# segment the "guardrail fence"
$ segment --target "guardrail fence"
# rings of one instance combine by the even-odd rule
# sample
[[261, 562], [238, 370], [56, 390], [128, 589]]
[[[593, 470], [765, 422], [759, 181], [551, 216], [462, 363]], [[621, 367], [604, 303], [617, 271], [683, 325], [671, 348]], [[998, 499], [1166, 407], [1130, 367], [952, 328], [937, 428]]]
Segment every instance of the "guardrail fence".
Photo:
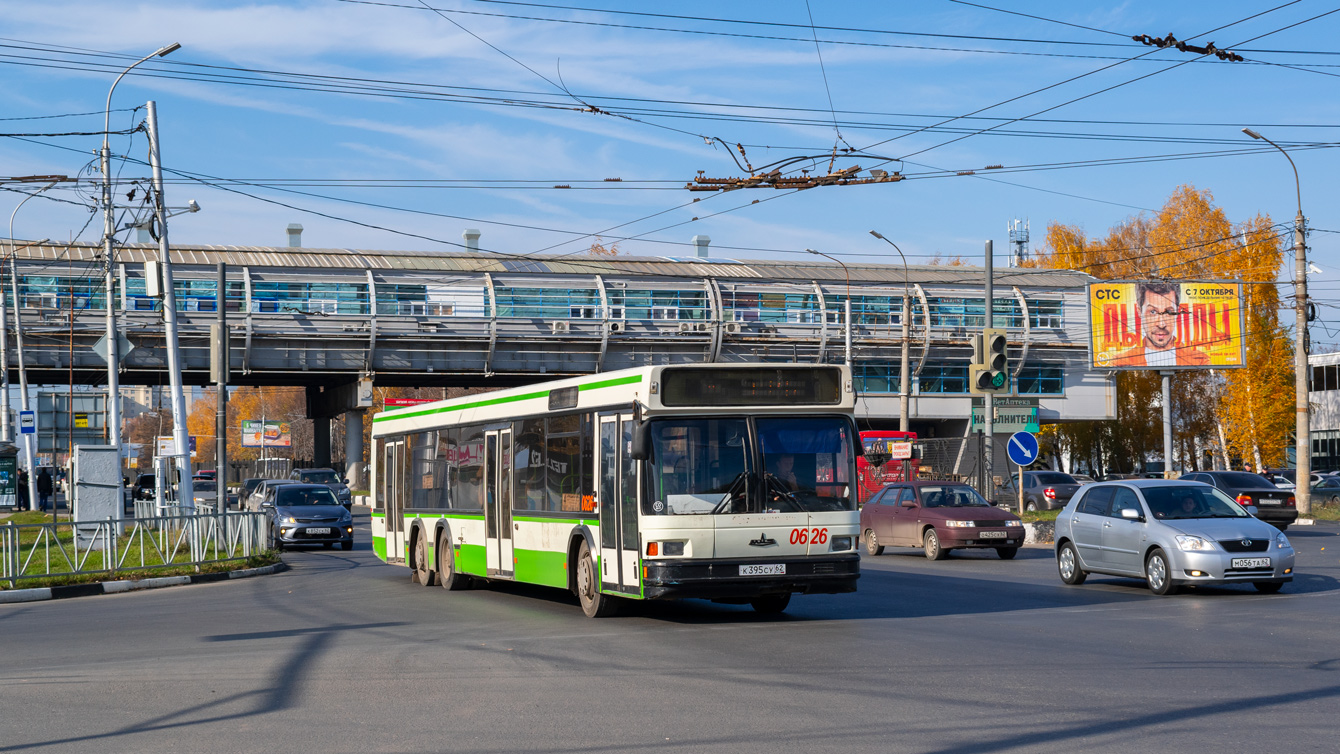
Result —
[[0, 525], [0, 579], [14, 588], [21, 580], [91, 573], [125, 573], [167, 566], [199, 566], [203, 564], [245, 559], [273, 547], [272, 530], [265, 514], [254, 512], [211, 512], [172, 506], [163, 514], [118, 520]]

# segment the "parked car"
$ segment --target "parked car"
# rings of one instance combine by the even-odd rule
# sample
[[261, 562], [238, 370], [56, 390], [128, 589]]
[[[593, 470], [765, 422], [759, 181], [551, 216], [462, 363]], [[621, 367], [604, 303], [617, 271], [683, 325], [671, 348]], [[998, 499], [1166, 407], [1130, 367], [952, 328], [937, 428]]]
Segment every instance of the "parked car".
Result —
[[347, 479], [343, 479], [333, 470], [326, 468], [307, 468], [305, 469], [294, 469], [290, 475], [289, 480], [307, 484], [323, 484], [329, 487], [346, 510], [351, 509], [352, 503], [351, 493]]
[[1100, 481], [1112, 481], [1139, 478], [1139, 475], [1134, 474], [1116, 473], [1110, 473], [1103, 475]]
[[246, 499], [245, 508], [248, 510], [257, 511], [261, 510], [263, 501], [273, 496], [273, 488], [282, 485], [293, 484], [289, 480], [279, 479], [266, 479], [260, 481], [256, 486], [250, 496]]
[[255, 490], [255, 488], [266, 478], [247, 478], [243, 480], [240, 496], [241, 500], [245, 502]]
[[[1023, 489], [1024, 509], [1029, 511], [1061, 509], [1082, 486], [1072, 475], [1051, 471], [1025, 471]], [[999, 505], [1010, 507], [1016, 506], [1019, 494], [1017, 486], [1019, 474], [1015, 473], [998, 491], [995, 502]]]
[[1076, 480], [1081, 486], [1094, 483], [1098, 481], [1091, 476], [1082, 474], [1071, 474], [1070, 476]]
[[1273, 525], [1283, 531], [1298, 518], [1295, 495], [1278, 488], [1266, 478], [1254, 473], [1239, 471], [1207, 471], [1185, 474], [1181, 480], [1208, 484], [1236, 499], [1237, 504], [1256, 506], [1257, 510], [1256, 517]]
[[216, 469], [200, 469], [195, 473], [194, 477], [199, 478], [217, 481]]
[[327, 485], [290, 483], [274, 486], [262, 507], [269, 514], [274, 533], [275, 548], [280, 550], [292, 545], [320, 544], [330, 549], [338, 542], [345, 551], [353, 549], [353, 530], [351, 514], [338, 500]]
[[1340, 503], [1340, 477], [1323, 475], [1321, 479], [1312, 485], [1311, 490], [1313, 503], [1335, 505]]
[[1247, 509], [1216, 488], [1201, 483], [1178, 480], [1127, 480], [1086, 486], [1058, 515], [1055, 531], [1055, 550], [1060, 578], [1065, 584], [1081, 585], [1090, 573], [1143, 578], [1156, 595], [1172, 594], [1182, 585], [1251, 583], [1261, 592], [1274, 593], [1291, 580], [1296, 555], [1285, 534], [1252, 516]]
[[1024, 530], [1019, 517], [1005, 509], [994, 507], [971, 487], [960, 482], [940, 481], [918, 481], [890, 484], [865, 503], [859, 515], [867, 553], [872, 556], [881, 554], [886, 546], [921, 547], [929, 560], [943, 559], [954, 548], [994, 548], [1002, 559], [1013, 559], [1024, 538]]

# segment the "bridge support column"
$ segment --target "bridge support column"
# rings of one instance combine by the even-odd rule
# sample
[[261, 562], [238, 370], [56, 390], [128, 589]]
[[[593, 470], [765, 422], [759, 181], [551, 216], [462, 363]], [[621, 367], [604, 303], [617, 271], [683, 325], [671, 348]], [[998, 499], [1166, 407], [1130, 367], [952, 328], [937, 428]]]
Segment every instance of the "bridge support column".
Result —
[[364, 410], [355, 409], [344, 412], [345, 432], [345, 457], [346, 461], [345, 476], [349, 481], [351, 489], [366, 489], [364, 454], [363, 431], [363, 422]]
[[313, 420], [313, 466], [318, 467], [329, 467], [331, 463], [331, 420], [327, 417], [321, 417]]

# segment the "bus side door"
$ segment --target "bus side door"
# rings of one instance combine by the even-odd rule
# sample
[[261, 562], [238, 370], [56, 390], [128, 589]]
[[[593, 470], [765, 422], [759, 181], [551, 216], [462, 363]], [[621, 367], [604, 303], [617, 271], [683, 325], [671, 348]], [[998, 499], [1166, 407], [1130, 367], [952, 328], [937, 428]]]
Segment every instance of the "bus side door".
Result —
[[405, 444], [403, 439], [388, 439], [384, 444], [384, 451], [379, 471], [381, 490], [384, 502], [386, 537], [386, 557], [388, 562], [406, 563], [406, 543], [404, 535], [404, 501], [406, 474]]
[[634, 422], [631, 414], [609, 414], [599, 416], [599, 446], [597, 476], [599, 483], [600, 536], [600, 566], [602, 591], [629, 594], [640, 594], [639, 562], [640, 558], [637, 500], [638, 464], [631, 456]]
[[486, 432], [485, 459], [486, 492], [485, 509], [486, 549], [486, 572], [488, 576], [511, 577], [514, 573], [512, 505], [512, 453], [511, 430], [494, 430]]

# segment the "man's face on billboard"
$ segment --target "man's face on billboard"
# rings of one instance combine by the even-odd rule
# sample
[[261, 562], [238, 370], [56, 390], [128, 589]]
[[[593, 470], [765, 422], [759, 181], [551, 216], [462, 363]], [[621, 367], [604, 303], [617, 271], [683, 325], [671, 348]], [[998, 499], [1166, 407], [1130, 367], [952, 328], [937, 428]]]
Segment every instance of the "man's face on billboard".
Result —
[[1165, 295], [1147, 291], [1141, 310], [1141, 320], [1147, 347], [1159, 350], [1166, 350], [1174, 345], [1178, 307], [1175, 296], [1171, 294]]

